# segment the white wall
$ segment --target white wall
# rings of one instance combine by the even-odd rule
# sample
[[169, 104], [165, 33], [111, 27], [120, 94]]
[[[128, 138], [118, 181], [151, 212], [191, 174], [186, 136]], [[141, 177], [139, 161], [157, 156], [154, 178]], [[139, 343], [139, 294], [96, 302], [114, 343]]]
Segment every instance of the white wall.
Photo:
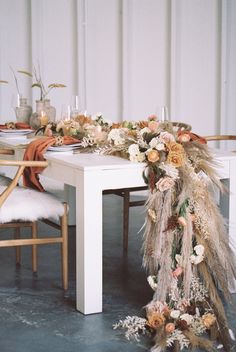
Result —
[[[0, 79], [10, 80], [8, 85], [0, 84], [0, 121], [13, 120], [14, 114], [11, 105], [12, 94], [16, 92], [12, 74], [8, 67], [31, 70], [39, 61], [43, 78], [46, 84], [57, 82], [67, 84], [67, 89], [56, 89], [50, 93], [51, 102], [57, 109], [57, 115], [60, 119], [61, 104], [69, 104], [73, 94], [79, 94], [82, 107], [92, 114], [101, 111], [106, 118], [116, 121], [124, 119], [143, 119], [163, 105], [169, 106], [171, 120], [179, 120], [192, 124], [194, 131], [204, 135], [222, 132], [236, 134], [236, 66], [236, 0], [230, 0], [5, 0], [0, 0]], [[31, 89], [28, 77], [20, 75], [19, 80], [22, 91], [33, 103], [38, 96], [37, 88]]]

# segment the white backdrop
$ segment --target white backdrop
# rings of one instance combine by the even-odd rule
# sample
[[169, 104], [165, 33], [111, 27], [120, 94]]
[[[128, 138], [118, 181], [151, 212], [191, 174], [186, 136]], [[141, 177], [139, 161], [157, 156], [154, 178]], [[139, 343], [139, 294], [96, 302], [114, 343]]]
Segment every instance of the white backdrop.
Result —
[[[8, 80], [10, 84], [0, 84], [0, 122], [16, 119], [11, 104], [12, 96], [16, 91], [10, 65], [16, 70], [23, 69], [31, 71], [34, 65], [40, 64], [43, 80], [47, 84], [56, 82], [66, 84], [67, 88], [52, 90], [49, 96], [51, 102], [57, 109], [57, 117], [60, 118], [62, 104], [70, 104], [72, 95], [79, 94], [82, 108], [93, 114], [99, 111], [109, 120], [118, 121], [125, 119], [143, 119], [163, 105], [168, 105], [171, 119], [191, 123], [194, 131], [204, 135], [218, 133], [236, 133], [236, 0], [0, 0], [0, 80]], [[30, 79], [23, 75], [18, 76], [21, 90], [35, 108], [35, 100], [40, 96], [37, 88], [31, 89]]]

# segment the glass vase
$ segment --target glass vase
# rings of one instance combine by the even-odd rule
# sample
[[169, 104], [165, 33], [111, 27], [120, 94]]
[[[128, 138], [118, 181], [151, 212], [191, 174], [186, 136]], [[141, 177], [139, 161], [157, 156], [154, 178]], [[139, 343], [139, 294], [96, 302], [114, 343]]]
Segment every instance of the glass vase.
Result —
[[16, 107], [15, 108], [16, 119], [18, 122], [22, 122], [28, 124], [30, 123], [30, 119], [32, 112], [32, 107], [29, 105], [27, 105], [27, 98], [20, 97], [19, 100], [19, 105]]
[[56, 108], [52, 106], [51, 107], [50, 100], [51, 99], [45, 99], [44, 102], [46, 115], [48, 116], [50, 122], [55, 122], [56, 118]]

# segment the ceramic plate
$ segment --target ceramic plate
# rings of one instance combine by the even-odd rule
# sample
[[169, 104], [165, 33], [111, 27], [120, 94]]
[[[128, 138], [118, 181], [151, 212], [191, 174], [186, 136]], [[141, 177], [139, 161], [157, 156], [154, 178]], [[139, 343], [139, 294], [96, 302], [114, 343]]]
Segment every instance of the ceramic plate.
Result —
[[52, 146], [47, 149], [47, 151], [62, 152], [71, 151], [75, 149], [79, 149], [77, 148], [81, 147], [81, 143], [75, 143], [77, 144], [68, 145], [56, 146]]

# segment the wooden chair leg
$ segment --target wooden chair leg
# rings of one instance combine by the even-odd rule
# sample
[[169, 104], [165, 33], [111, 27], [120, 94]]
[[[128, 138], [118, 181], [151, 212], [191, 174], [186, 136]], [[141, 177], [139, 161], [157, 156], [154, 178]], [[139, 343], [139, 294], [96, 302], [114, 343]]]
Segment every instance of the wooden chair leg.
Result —
[[124, 190], [123, 201], [123, 248], [124, 252], [127, 252], [128, 248], [128, 243], [129, 225], [129, 207], [130, 197], [130, 193], [128, 190]]
[[63, 289], [66, 290], [68, 289], [68, 223], [67, 218], [68, 208], [66, 203], [64, 203], [64, 213], [60, 220], [61, 224], [61, 233], [63, 241], [61, 245], [61, 249], [62, 273], [62, 279]]
[[[33, 273], [37, 272], [37, 245], [32, 245], [32, 269]], [[31, 230], [32, 238], [37, 238], [37, 224], [38, 223], [34, 222], [32, 224]]]
[[[22, 247], [19, 246], [15, 247], [16, 265], [20, 265], [21, 261], [21, 248]], [[20, 239], [20, 227], [15, 227], [14, 230], [14, 238], [16, 239]]]

